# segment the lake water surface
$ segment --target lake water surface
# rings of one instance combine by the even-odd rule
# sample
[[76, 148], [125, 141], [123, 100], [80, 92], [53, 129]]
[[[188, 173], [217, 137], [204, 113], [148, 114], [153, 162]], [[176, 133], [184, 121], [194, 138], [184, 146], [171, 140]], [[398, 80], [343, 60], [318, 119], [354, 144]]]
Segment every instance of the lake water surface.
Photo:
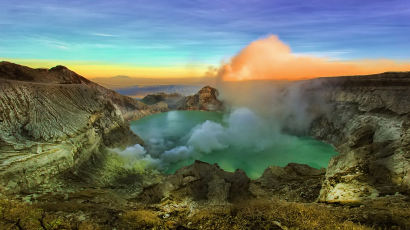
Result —
[[[237, 142], [233, 141], [222, 141], [217, 139], [220, 133], [212, 134], [222, 127], [227, 126], [226, 115], [222, 113], [214, 112], [192, 111], [173, 111], [165, 113], [161, 113], [145, 117], [139, 120], [131, 122], [131, 129], [145, 141], [145, 148], [148, 154], [153, 158], [161, 159], [165, 162], [162, 167], [162, 170], [167, 173], [172, 173], [176, 170], [192, 163], [196, 160], [200, 160], [210, 163], [218, 163], [221, 168], [228, 171], [234, 171], [239, 168], [245, 171], [250, 178], [256, 178], [260, 176], [267, 167], [272, 165], [279, 166], [285, 166], [289, 163], [300, 163], [307, 164], [315, 168], [326, 168], [331, 157], [337, 154], [331, 145], [315, 140], [309, 137], [285, 136], [281, 136], [263, 137], [263, 144], [252, 138], [241, 139]], [[210, 128], [209, 135], [198, 129], [205, 121]], [[207, 149], [207, 144], [214, 145], [218, 144], [216, 148]], [[252, 145], [243, 145], [247, 141], [254, 142]], [[194, 130], [196, 130], [195, 137], [195, 142], [192, 141]], [[166, 152], [170, 157], [160, 156]], [[225, 135], [224, 138], [230, 138]]]

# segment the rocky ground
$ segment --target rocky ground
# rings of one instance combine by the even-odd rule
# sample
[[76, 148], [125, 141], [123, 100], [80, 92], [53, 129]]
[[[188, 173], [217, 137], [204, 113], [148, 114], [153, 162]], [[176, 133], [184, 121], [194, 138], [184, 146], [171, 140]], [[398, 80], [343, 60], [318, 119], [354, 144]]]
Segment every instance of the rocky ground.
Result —
[[[172, 175], [166, 175], [120, 157], [111, 149], [144, 142], [130, 131], [127, 121], [171, 109], [202, 110], [218, 110], [224, 107], [217, 97], [219, 92], [210, 87], [205, 87], [197, 94], [170, 101], [168, 96], [153, 96], [142, 102], [123, 96], [89, 81], [64, 67], [60, 66], [49, 69], [33, 69], [6, 62], [0, 62], [0, 229], [374, 229], [410, 229], [409, 170], [410, 125], [409, 118], [410, 73], [389, 73], [371, 76], [331, 78], [319, 79], [298, 83], [303, 97], [309, 102], [307, 109], [311, 112], [313, 121], [310, 131], [311, 135], [334, 145], [341, 154], [332, 159], [327, 170], [318, 170], [302, 164], [290, 164], [285, 167], [270, 167], [256, 180], [249, 179], [243, 171], [227, 172], [214, 165], [198, 161], [189, 166], [182, 168]], [[317, 109], [318, 103], [327, 110]]]
[[[311, 192], [319, 196], [319, 190], [314, 187], [323, 177], [323, 172], [304, 165], [291, 164], [284, 168], [277, 167], [268, 169], [260, 179], [252, 181], [240, 170], [232, 173], [223, 171], [216, 165], [212, 165], [202, 162], [196, 162], [192, 165], [182, 168], [173, 175], [165, 176], [151, 172], [134, 172], [133, 179], [122, 178], [122, 186], [117, 177], [114, 184], [98, 185], [73, 177], [58, 185], [38, 187], [15, 196], [0, 197], [0, 225], [5, 229], [372, 229], [376, 228], [399, 229], [408, 229], [410, 225], [410, 204], [408, 198], [402, 195], [396, 195], [343, 205], [311, 202], [313, 197], [305, 196]], [[305, 180], [295, 176], [303, 172]], [[269, 181], [276, 181], [268, 184], [268, 188], [262, 185]], [[141, 186], [141, 181], [151, 182]]]

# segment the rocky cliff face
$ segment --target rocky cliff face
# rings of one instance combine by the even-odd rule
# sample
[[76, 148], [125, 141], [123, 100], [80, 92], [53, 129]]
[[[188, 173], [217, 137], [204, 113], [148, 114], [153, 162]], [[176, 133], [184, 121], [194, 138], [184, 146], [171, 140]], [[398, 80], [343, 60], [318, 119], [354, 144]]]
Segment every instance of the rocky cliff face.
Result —
[[329, 202], [352, 202], [361, 201], [367, 198], [389, 195], [397, 193], [408, 194], [410, 186], [410, 73], [386, 73], [375, 75], [316, 79], [303, 83], [306, 94], [316, 93], [327, 99], [326, 103], [330, 106], [329, 112], [314, 121], [310, 131], [314, 137], [332, 143], [340, 154], [331, 160], [327, 169], [326, 175], [320, 195], [319, 200]]
[[67, 170], [72, 169], [88, 159], [92, 154], [97, 153], [104, 147], [124, 146], [143, 142], [131, 132], [127, 123], [124, 118], [138, 117], [161, 110], [161, 108], [148, 106], [95, 84], [62, 66], [58, 66], [50, 69], [34, 69], [6, 62], [0, 62], [0, 180], [2, 192], [16, 192], [47, 182], [56, 175]]

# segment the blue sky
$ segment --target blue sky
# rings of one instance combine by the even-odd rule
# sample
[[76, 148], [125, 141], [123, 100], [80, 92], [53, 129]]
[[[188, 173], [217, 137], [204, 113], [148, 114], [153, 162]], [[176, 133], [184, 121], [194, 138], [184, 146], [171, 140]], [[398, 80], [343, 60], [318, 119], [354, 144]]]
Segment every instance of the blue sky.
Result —
[[5, 59], [27, 59], [118, 63], [139, 66], [166, 66], [203, 64], [208, 65], [217, 65], [223, 60], [232, 56], [252, 41], [274, 34], [291, 47], [294, 53], [304, 53], [344, 60], [356, 59], [383, 58], [398, 60], [410, 60], [410, 1], [406, 0], [299, 0], [295, 1], [285, 0], [229, 0], [223, 1], [201, 0], [114, 0], [90, 1], [24, 0], [18, 1], [0, 0], [0, 58]]

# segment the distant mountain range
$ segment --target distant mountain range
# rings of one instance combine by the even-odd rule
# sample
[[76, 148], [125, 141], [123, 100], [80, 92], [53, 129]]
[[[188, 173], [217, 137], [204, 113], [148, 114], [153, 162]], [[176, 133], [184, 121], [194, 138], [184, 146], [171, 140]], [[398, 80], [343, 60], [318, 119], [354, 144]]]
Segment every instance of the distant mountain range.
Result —
[[123, 95], [125, 95], [136, 98], [142, 98], [150, 94], [165, 93], [169, 94], [176, 93], [186, 96], [194, 94], [200, 90], [202, 86], [186, 85], [155, 85], [151, 86], [136, 86], [125, 88], [115, 89], [115, 91]]
[[216, 79], [211, 77], [195, 78], [137, 78], [126, 76], [119, 75], [121, 76], [117, 76], [105, 78], [96, 78], [90, 79], [93, 81], [105, 87], [112, 89], [119, 89], [132, 87], [137, 86], [142, 86], [165, 85], [181, 85], [196, 86], [215, 85]]

